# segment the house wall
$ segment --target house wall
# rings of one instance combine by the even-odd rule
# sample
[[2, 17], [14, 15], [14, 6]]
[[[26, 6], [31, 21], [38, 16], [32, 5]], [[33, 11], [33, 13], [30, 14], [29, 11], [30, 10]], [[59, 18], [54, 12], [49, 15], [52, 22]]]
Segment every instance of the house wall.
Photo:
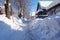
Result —
[[52, 16], [52, 11], [51, 10], [47, 12], [49, 17], [51, 14]]
[[60, 12], [60, 6], [58, 6], [55, 11], [56, 13]]
[[59, 12], [60, 12], [60, 6], [56, 6], [51, 9], [47, 11], [49, 17], [50, 16], [56, 14]]

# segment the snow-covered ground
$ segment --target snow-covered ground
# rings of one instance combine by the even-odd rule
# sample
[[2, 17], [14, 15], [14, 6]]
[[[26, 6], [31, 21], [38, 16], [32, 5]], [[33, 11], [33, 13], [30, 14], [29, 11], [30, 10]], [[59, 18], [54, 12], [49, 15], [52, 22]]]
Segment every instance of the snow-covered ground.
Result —
[[42, 20], [39, 19], [39, 20], [36, 19], [31, 22], [30, 24], [30, 28], [32, 35], [33, 33], [34, 39], [32, 40], [60, 40], [60, 14], [57, 14], [46, 18]]
[[14, 16], [12, 20], [11, 18], [11, 20], [4, 16], [5, 15], [0, 15], [0, 40], [23, 40], [27, 39], [26, 35], [27, 29], [27, 24], [25, 24], [21, 21], [23, 20], [25, 19], [19, 19], [19, 20], [16, 18]]
[[60, 14], [58, 12], [58, 14], [51, 16], [48, 17], [44, 19], [36, 18], [38, 19], [30, 19], [28, 20], [24, 18], [23, 20], [23, 18], [19, 19], [18, 19], [15, 17], [11, 17], [11, 19], [9, 19], [3, 15], [0, 15], [0, 40], [60, 40]]

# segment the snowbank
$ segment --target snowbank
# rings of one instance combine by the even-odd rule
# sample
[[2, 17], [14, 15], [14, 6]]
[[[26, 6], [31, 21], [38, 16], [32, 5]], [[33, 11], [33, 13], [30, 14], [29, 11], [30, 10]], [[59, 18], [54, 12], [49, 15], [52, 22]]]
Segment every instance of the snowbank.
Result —
[[[37, 20], [37, 19], [32, 21], [30, 24], [30, 28], [31, 32], [32, 35], [30, 35], [33, 40], [60, 40], [60, 33], [59, 35], [60, 31], [60, 14], [56, 14], [58, 15], [54, 15], [46, 18], [42, 20]], [[33, 39], [33, 37], [34, 37], [34, 38]]]
[[22, 19], [18, 19], [15, 17], [11, 17], [11, 20], [2, 15], [0, 15], [0, 40], [60, 40], [60, 14], [58, 12], [58, 14], [51, 16], [48, 17], [44, 19], [36, 18], [38, 19], [32, 19], [34, 20], [30, 19], [29, 20], [25, 19], [21, 18]]
[[[27, 36], [26, 38], [27, 33], [26, 35], [27, 30], [26, 32], [27, 28], [26, 29], [27, 24], [26, 26], [24, 23], [23, 24], [21, 19], [17, 20], [19, 19], [13, 17], [12, 19], [9, 19], [3, 15], [0, 15], [0, 40], [24, 40], [28, 38]], [[12, 22], [12, 20], [13, 20], [13, 21]], [[20, 24], [20, 25], [19, 26], [19, 24]]]

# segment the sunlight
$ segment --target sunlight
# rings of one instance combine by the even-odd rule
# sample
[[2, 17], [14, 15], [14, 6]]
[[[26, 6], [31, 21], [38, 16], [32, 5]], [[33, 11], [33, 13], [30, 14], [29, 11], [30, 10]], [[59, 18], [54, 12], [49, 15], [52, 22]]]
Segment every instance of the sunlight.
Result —
[[32, 16], [35, 16], [35, 12], [32, 12]]
[[39, 1], [41, 6], [46, 7], [50, 5], [53, 1]]
[[47, 18], [50, 20], [52, 18]]
[[56, 16], [55, 18], [60, 18], [60, 16]]

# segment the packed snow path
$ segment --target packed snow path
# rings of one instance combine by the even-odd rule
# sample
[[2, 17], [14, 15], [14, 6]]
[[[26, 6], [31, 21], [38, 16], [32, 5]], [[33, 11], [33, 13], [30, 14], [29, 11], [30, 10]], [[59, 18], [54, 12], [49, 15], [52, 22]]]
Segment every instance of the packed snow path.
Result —
[[[34, 20], [18, 19], [15, 17], [13, 18], [14, 20], [13, 21], [5, 17], [5, 16], [0, 15], [0, 40], [60, 40], [60, 14], [57, 14], [46, 18], [44, 19], [39, 19], [38, 17], [37, 19], [33, 19]], [[2, 17], [3, 17], [3, 18]], [[13, 22], [14, 21], [14, 22]], [[13, 25], [12, 25], [13, 24]]]

